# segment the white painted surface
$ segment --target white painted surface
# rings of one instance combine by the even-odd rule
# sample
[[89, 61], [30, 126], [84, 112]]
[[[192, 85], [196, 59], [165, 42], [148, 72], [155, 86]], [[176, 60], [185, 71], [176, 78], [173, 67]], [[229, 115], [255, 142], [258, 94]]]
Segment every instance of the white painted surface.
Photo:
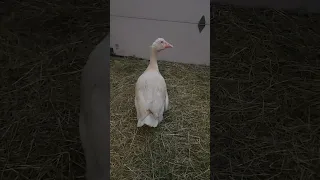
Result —
[[110, 0], [110, 15], [118, 15], [131, 17], [146, 18], [151, 18], [164, 20], [177, 21], [189, 22], [198, 23], [202, 15], [204, 15], [209, 18], [210, 16], [210, 0], [159, 0], [161, 1], [155, 0]]
[[[117, 55], [128, 56], [134, 56], [149, 60], [150, 47], [156, 38], [162, 37], [175, 47], [159, 53], [159, 60], [191, 64], [195, 64], [210, 65], [210, 0], [180, 0], [172, 1], [166, 0], [160, 1], [134, 0], [136, 1], [126, 0], [111, 0], [110, 34], [110, 45], [114, 50]], [[207, 24], [200, 34], [198, 27], [198, 22], [204, 14]], [[173, 22], [173, 21], [179, 21], [185, 23]], [[162, 20], [157, 22], [155, 19]], [[127, 16], [132, 17], [134, 18], [127, 18]], [[118, 16], [111, 16], [115, 14]]]

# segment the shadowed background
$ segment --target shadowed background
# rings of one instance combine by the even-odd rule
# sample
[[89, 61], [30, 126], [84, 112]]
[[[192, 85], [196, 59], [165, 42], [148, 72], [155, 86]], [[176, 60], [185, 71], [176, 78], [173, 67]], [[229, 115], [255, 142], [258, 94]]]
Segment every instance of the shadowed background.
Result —
[[1, 70], [0, 91], [0, 179], [6, 180], [21, 179], [83, 179], [84, 171], [84, 159], [79, 137], [78, 126], [80, 73], [91, 51], [104, 37], [109, 30], [108, 20], [109, 16], [109, 1], [95, 1], [94, 3], [85, 1], [55, 1], [34, 1], [30, 2], [22, 1], [14, 1], [12, 7], [12, 13], [7, 13], [2, 22], [0, 33], [0, 66]]
[[211, 90], [213, 98], [211, 102], [212, 128], [212, 166], [215, 179], [319, 179], [320, 155], [319, 135], [320, 120], [319, 116], [320, 102], [320, 64], [319, 60], [320, 44], [320, 31], [319, 24], [320, 16], [313, 14], [303, 14], [266, 9], [241, 8], [237, 7], [216, 5], [211, 34], [215, 33], [216, 39], [211, 41], [212, 48], [211, 73]]

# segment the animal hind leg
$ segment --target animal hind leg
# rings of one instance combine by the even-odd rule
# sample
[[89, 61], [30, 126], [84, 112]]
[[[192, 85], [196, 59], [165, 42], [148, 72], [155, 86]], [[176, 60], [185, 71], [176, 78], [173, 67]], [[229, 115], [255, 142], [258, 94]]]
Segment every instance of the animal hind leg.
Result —
[[169, 108], [169, 102], [168, 93], [166, 92], [165, 106], [164, 109], [166, 112]]
[[162, 112], [159, 116], [159, 122], [162, 122], [163, 120], [163, 116]]
[[137, 119], [138, 121], [141, 116], [140, 109], [137, 102], [137, 100], [135, 97], [135, 103], [136, 113]]

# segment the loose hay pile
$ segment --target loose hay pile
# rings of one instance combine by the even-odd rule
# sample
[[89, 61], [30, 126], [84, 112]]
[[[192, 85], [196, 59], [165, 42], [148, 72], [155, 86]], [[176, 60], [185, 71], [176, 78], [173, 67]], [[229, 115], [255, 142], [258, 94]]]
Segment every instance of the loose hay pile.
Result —
[[153, 179], [191, 179], [198, 180], [209, 179], [210, 169], [210, 152], [209, 148], [210, 136], [210, 131], [209, 127], [210, 123], [210, 93], [209, 67], [173, 63], [160, 61], [159, 68], [167, 83], [168, 90], [171, 109], [164, 116], [164, 121], [156, 128], [149, 128], [147, 127], [137, 128], [136, 111], [134, 106], [135, 82], [147, 67], [148, 62], [144, 60], [122, 59], [112, 59], [110, 68], [111, 74], [111, 138], [111, 178], [122, 180]]
[[320, 115], [320, 32], [320, 15], [300, 15], [272, 10], [266, 10], [234, 8], [229, 6], [217, 6], [215, 15], [213, 31], [217, 40], [212, 42], [211, 83], [213, 93], [212, 110], [213, 114], [212, 125], [213, 154], [212, 158], [213, 172], [216, 179], [320, 179]]

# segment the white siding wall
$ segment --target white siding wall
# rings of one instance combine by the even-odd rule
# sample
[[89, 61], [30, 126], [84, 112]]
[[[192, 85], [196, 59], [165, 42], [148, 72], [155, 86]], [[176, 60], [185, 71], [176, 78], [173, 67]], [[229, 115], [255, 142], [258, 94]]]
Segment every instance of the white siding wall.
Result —
[[[149, 59], [149, 47], [158, 36], [163, 38], [172, 44], [175, 47], [164, 51], [159, 54], [159, 59], [169, 61], [182, 63], [210, 65], [210, 0], [163, 0], [159, 1], [151, 0], [111, 0], [110, 5], [110, 40], [111, 46], [116, 54], [126, 56], [134, 56], [146, 59]], [[200, 34], [197, 24], [202, 16], [204, 16], [207, 24]]]

